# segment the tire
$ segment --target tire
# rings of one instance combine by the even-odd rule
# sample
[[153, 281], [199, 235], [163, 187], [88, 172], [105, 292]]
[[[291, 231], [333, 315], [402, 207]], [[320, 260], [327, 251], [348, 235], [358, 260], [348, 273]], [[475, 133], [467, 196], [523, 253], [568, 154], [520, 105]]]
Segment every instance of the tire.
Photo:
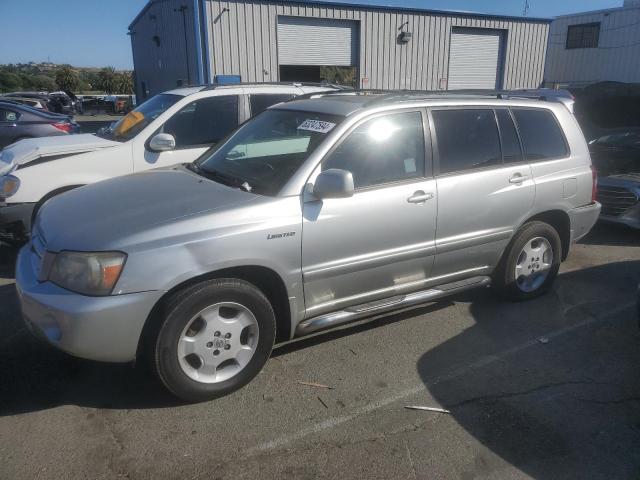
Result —
[[196, 402], [209, 400], [226, 395], [244, 386], [258, 374], [268, 359], [274, 344], [276, 328], [275, 316], [272, 306], [264, 294], [250, 283], [236, 279], [213, 279], [196, 285], [179, 292], [169, 299], [159, 321], [159, 328], [150, 350], [152, 368], [166, 388], [177, 397], [188, 402]]
[[[524, 225], [516, 234], [509, 244], [500, 261], [493, 276], [493, 286], [501, 295], [508, 299], [518, 301], [526, 300], [538, 297], [548, 291], [556, 277], [560, 266], [562, 255], [562, 245], [558, 232], [549, 224], [539, 221], [533, 221]], [[517, 272], [523, 272], [519, 276]]]

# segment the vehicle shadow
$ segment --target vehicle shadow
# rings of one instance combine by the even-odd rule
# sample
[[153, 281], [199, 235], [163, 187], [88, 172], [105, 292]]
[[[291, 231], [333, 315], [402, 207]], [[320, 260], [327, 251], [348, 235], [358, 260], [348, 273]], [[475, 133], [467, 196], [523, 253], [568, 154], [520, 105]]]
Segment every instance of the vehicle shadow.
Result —
[[124, 409], [169, 407], [181, 404], [166, 392], [150, 373], [140, 366], [134, 367], [128, 364], [107, 364], [77, 359], [55, 349], [44, 342], [35, 338], [28, 332], [21, 319], [14, 285], [0, 286], [0, 417], [47, 409], [69, 404], [95, 408]]
[[607, 264], [561, 274], [556, 282], [553, 291], [538, 299], [523, 303], [507, 303], [476, 291], [469, 310], [476, 324], [423, 354], [416, 363], [417, 370], [430, 395], [443, 407], [450, 410], [454, 419], [472, 437], [486, 447], [478, 450], [470, 472], [460, 472], [463, 478], [481, 469], [487, 477], [504, 475], [505, 461], [533, 478], [634, 478], [640, 471], [640, 333], [635, 305], [636, 288], [640, 280], [640, 260]]

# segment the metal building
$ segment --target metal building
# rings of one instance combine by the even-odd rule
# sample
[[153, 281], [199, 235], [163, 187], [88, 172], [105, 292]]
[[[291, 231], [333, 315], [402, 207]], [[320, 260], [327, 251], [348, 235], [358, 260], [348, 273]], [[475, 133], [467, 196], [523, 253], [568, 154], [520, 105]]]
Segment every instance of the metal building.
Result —
[[211, 83], [232, 75], [249, 82], [290, 81], [321, 81], [331, 75], [341, 75], [355, 86], [363, 88], [391, 89], [534, 88], [542, 83], [550, 20], [365, 5], [322, 2], [251, 0], [151, 0], [128, 26], [131, 37], [136, 78], [136, 89], [141, 98], [181, 85]]
[[545, 85], [580, 85], [603, 81], [640, 82], [640, 0], [625, 0], [623, 7], [582, 13], [558, 17], [551, 23], [545, 73]]

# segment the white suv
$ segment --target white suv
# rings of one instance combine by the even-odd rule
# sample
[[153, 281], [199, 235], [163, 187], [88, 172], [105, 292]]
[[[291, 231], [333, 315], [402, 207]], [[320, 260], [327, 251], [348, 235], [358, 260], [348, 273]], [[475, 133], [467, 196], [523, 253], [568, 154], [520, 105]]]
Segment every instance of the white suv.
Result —
[[21, 240], [29, 233], [31, 222], [40, 206], [49, 198], [74, 188], [110, 178], [154, 168], [193, 161], [246, 120], [272, 105], [305, 94], [333, 90], [338, 87], [290, 84], [242, 84], [223, 86], [203, 86], [182, 88], [162, 93], [148, 100], [110, 127], [98, 133], [46, 138], [25, 139], [7, 147], [0, 153], [0, 238]]

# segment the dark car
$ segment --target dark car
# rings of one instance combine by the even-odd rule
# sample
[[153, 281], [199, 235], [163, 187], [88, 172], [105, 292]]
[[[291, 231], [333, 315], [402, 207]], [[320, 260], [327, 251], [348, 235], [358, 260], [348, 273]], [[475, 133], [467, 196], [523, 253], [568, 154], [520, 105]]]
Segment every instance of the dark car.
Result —
[[2, 148], [24, 138], [64, 135], [79, 133], [79, 125], [73, 121], [71, 117], [43, 111], [10, 101], [0, 101], [0, 148]]
[[612, 129], [589, 141], [589, 148], [593, 164], [598, 176], [598, 200], [602, 205], [600, 220], [620, 224], [635, 228], [640, 228], [640, 128], [628, 128], [626, 129]]

